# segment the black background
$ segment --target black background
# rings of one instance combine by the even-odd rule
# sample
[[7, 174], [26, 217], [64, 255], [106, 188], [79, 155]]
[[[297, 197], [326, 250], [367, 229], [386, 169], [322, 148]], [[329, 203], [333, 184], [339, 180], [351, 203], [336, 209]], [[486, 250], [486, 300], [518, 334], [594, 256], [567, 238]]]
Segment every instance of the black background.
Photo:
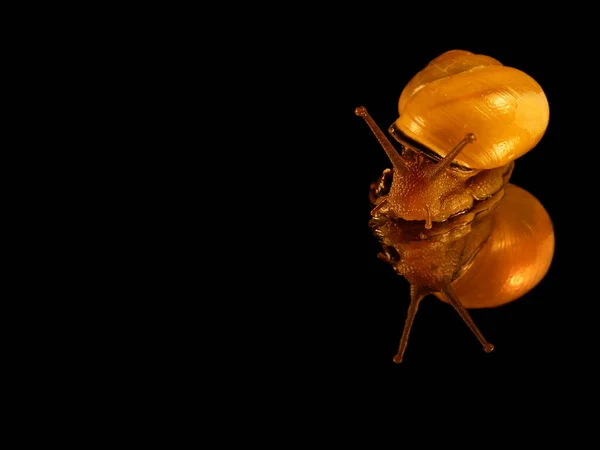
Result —
[[[343, 436], [351, 439], [365, 417], [387, 415], [388, 407], [409, 414], [408, 398], [429, 409], [425, 395], [454, 391], [464, 402], [447, 404], [449, 410], [466, 409], [465, 422], [495, 410], [488, 398], [497, 390], [517, 389], [522, 400], [534, 392], [549, 401], [584, 400], [597, 388], [597, 261], [598, 96], [595, 41], [567, 34], [564, 23], [531, 32], [531, 26], [544, 19], [524, 17], [517, 11], [489, 6], [496, 21], [447, 19], [424, 3], [419, 14], [408, 13], [401, 4], [386, 10], [362, 3], [358, 8], [375, 16], [345, 18], [346, 6], [322, 19], [321, 11], [287, 15], [268, 9], [268, 27], [248, 19], [249, 29], [240, 31], [232, 21], [214, 29], [195, 22], [189, 29], [209, 30], [198, 44], [195, 34], [163, 49], [182, 66], [152, 59], [146, 72], [170, 71], [174, 79], [155, 83], [184, 104], [159, 111], [178, 122], [154, 155], [137, 146], [143, 158], [158, 162], [175, 155], [174, 166], [147, 172], [134, 165], [131, 173], [141, 173], [157, 182], [156, 191], [144, 196], [150, 183], [135, 183], [134, 194], [125, 200], [126, 210], [135, 209], [141, 197], [149, 197], [152, 212], [147, 223], [169, 223], [142, 239], [140, 253], [130, 245], [147, 227], [146, 223], [122, 232], [120, 214], [110, 223], [127, 242], [111, 255], [102, 278], [128, 278], [139, 260], [175, 272], [173, 279], [149, 270], [142, 284], [132, 274], [130, 289], [112, 289], [96, 303], [79, 302], [99, 324], [100, 353], [86, 344], [66, 356], [77, 365], [81, 354], [95, 361], [89, 372], [101, 374], [101, 380], [85, 385], [85, 391], [103, 391], [113, 378], [128, 393], [143, 386], [141, 396], [154, 407], [158, 389], [181, 402], [191, 421], [209, 398], [217, 398], [218, 408], [209, 408], [207, 416], [225, 418], [230, 425], [237, 414], [245, 424], [266, 406], [281, 423], [301, 426], [285, 443], [313, 427], [315, 417], [327, 431], [341, 417]], [[525, 297], [500, 308], [472, 312], [473, 319], [496, 350], [487, 355], [454, 309], [431, 296], [422, 301], [402, 364], [393, 364], [409, 302], [409, 284], [376, 257], [380, 247], [367, 224], [370, 216], [369, 185], [389, 164], [383, 150], [354, 108], [363, 104], [384, 131], [397, 117], [397, 101], [406, 83], [432, 59], [452, 48], [487, 54], [534, 77], [545, 90], [551, 108], [548, 131], [536, 148], [517, 160], [511, 181], [535, 195], [549, 212], [555, 227], [556, 249], [552, 266], [543, 281]], [[124, 384], [124, 366], [140, 361], [141, 371]], [[85, 329], [88, 323], [75, 308], [63, 317]], [[149, 105], [159, 97], [153, 86], [141, 89]], [[449, 417], [437, 407], [415, 417], [424, 422], [439, 413]], [[87, 366], [70, 372], [66, 382], [88, 374]], [[269, 417], [255, 431], [275, 434]], [[164, 239], [169, 255], [157, 258], [159, 237]], [[67, 343], [81, 344], [80, 333], [65, 333]], [[120, 255], [123, 248], [137, 254], [136, 262]], [[217, 166], [210, 156], [226, 155], [225, 165]], [[131, 79], [136, 89], [147, 78], [142, 74]], [[237, 423], [218, 437], [238, 434]], [[161, 196], [170, 207], [163, 210], [154, 201]], [[47, 366], [31, 371], [35, 376], [48, 374]], [[211, 95], [222, 110], [206, 106]], [[160, 124], [144, 133], [151, 141]], [[192, 144], [177, 142], [188, 131]], [[136, 55], [137, 45], [126, 52], [127, 60]], [[214, 74], [221, 84], [202, 78]], [[134, 115], [128, 108], [120, 108], [125, 117]], [[164, 293], [155, 288], [161, 282], [167, 286]], [[193, 79], [188, 85], [178, 80], [187, 76]], [[105, 231], [85, 237], [94, 241]], [[122, 167], [118, 156], [109, 163]], [[170, 406], [159, 413], [177, 413]], [[198, 192], [196, 181], [207, 182]], [[200, 61], [200, 72], [190, 69]], [[120, 83], [120, 65], [114, 71]], [[497, 427], [493, 438], [505, 432]]]

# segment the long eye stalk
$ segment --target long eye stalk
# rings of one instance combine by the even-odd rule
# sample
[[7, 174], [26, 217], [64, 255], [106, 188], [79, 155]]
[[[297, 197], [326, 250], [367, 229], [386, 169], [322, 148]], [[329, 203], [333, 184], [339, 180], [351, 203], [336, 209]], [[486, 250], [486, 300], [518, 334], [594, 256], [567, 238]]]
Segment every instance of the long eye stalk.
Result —
[[355, 109], [355, 114], [358, 116], [363, 118], [383, 148], [395, 169], [404, 169], [406, 166], [397, 151], [381, 130], [368, 113], [364, 106], [360, 106]]
[[453, 161], [464, 148], [467, 144], [476, 142], [476, 136], [472, 133], [468, 133], [443, 159], [434, 166], [434, 170], [428, 175], [429, 180], [432, 181], [447, 169]]
[[442, 293], [444, 296], [459, 314], [464, 321], [475, 335], [483, 347], [485, 352], [489, 353], [494, 350], [494, 346], [486, 341], [482, 334], [478, 328], [475, 324], [467, 311], [464, 307], [460, 302], [454, 293], [451, 287], [449, 285], [442, 289]]
[[394, 356], [393, 361], [396, 363], [402, 363], [404, 353], [407, 346], [411, 328], [413, 323], [420, 303], [427, 293], [415, 286], [411, 285], [411, 299], [404, 327], [397, 354]]

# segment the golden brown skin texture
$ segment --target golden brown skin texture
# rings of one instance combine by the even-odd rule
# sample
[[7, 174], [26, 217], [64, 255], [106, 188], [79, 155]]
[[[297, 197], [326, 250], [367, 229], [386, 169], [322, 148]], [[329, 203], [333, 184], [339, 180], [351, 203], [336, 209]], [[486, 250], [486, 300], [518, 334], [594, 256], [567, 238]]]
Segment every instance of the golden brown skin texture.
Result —
[[[470, 178], [462, 177], [462, 196], [469, 199], [470, 206], [468, 210], [456, 209], [448, 212], [453, 217], [448, 220], [433, 222], [430, 229], [425, 228], [424, 220], [408, 220], [398, 215], [395, 209], [385, 207], [392, 202], [393, 190], [397, 174], [386, 170], [379, 181], [371, 185], [371, 198], [375, 205], [369, 224], [387, 252], [379, 257], [393, 266], [395, 271], [405, 277], [412, 284], [427, 292], [436, 292], [453, 281], [472, 260], [491, 233], [491, 214], [504, 195], [502, 188], [509, 178], [512, 171], [512, 164], [502, 170], [488, 171], [474, 175]], [[444, 199], [444, 187], [454, 194], [455, 184], [445, 185], [441, 182], [436, 188], [437, 195]], [[470, 190], [466, 186], [475, 185], [482, 199], [475, 200]]]
[[482, 200], [489, 197], [503, 186], [505, 176], [509, 176], [515, 164], [511, 163], [496, 169], [484, 171], [472, 171], [466, 172], [452, 169], [443, 171], [432, 182], [427, 176], [428, 172], [436, 167], [436, 162], [416, 150], [405, 146], [401, 158], [405, 161], [405, 166], [395, 168], [395, 176], [387, 197], [386, 204], [381, 207], [383, 213], [390, 213], [395, 217], [410, 221], [425, 221], [429, 218], [430, 222], [444, 222], [453, 215], [470, 210], [475, 200]]

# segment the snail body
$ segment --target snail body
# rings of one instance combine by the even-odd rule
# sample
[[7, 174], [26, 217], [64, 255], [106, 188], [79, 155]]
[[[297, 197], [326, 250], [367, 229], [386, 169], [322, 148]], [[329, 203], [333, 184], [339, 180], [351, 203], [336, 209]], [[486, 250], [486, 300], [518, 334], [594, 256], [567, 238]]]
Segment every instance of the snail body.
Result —
[[549, 106], [543, 90], [535, 80], [523, 72], [503, 65], [494, 58], [454, 49], [437, 57], [411, 79], [402, 92], [398, 103], [399, 117], [387, 130], [400, 146], [398, 151], [361, 106], [354, 111], [365, 120], [388, 155], [393, 167], [385, 170], [379, 179], [371, 185], [370, 197], [373, 207], [369, 224], [384, 249], [378, 256], [409, 281], [411, 288], [411, 301], [399, 349], [393, 361], [401, 363], [419, 302], [430, 293], [454, 307], [488, 352], [493, 350], [471, 319], [466, 309], [495, 307], [516, 300], [535, 287], [548, 272], [554, 251], [554, 233], [549, 214], [532, 194], [509, 182], [517, 158], [534, 148], [543, 136], [549, 121]]

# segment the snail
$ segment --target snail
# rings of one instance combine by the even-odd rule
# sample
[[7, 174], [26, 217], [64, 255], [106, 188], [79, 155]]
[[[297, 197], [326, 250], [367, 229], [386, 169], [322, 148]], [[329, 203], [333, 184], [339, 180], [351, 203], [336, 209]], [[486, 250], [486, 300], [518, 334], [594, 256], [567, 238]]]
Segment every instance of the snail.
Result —
[[355, 109], [355, 114], [363, 118], [385, 151], [392, 165], [370, 186], [369, 197], [373, 207], [368, 224], [383, 248], [378, 256], [409, 282], [411, 298], [399, 347], [393, 362], [401, 363], [420, 301], [430, 294], [453, 306], [489, 354], [494, 348], [484, 337], [468, 313], [468, 309], [497, 307], [518, 299], [535, 287], [548, 272], [554, 253], [555, 238], [551, 217], [537, 198], [526, 190], [508, 182], [517, 159], [534, 148], [545, 133], [549, 120], [549, 105], [544, 91], [532, 77], [517, 69], [505, 66], [494, 58], [461, 50], [450, 50], [434, 59], [411, 79], [402, 91], [398, 104], [399, 117], [387, 130], [400, 148], [396, 149], [362, 106]]

